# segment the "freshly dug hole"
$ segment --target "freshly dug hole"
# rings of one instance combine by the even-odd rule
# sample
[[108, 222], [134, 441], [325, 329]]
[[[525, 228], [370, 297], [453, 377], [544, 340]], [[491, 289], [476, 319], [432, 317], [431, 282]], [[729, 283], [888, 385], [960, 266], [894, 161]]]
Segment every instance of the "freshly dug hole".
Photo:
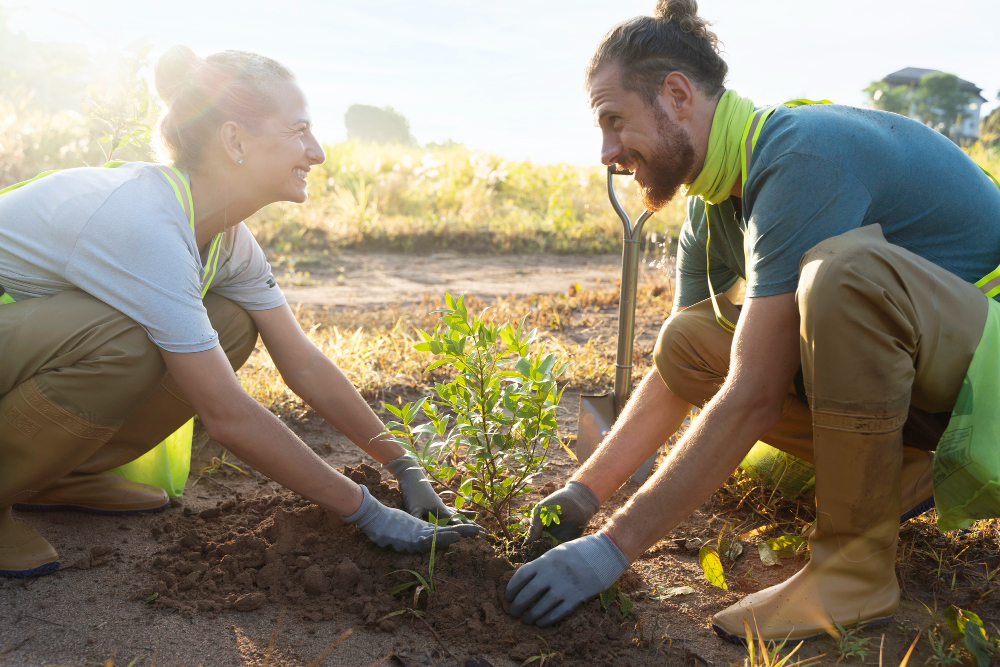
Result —
[[[419, 623], [406, 614], [383, 618], [414, 603], [412, 587], [393, 597], [387, 589], [413, 576], [393, 571], [412, 568], [426, 578], [429, 555], [405, 555], [375, 546], [363, 533], [289, 491], [276, 495], [247, 499], [238, 496], [200, 513], [187, 512], [152, 531], [162, 548], [143, 568], [148, 576], [135, 597], [150, 600], [156, 609], [177, 609], [182, 615], [231, 613], [257, 609], [266, 604], [284, 605], [303, 620], [322, 622], [346, 614], [381, 631], [392, 632], [402, 623]], [[503, 592], [518, 563], [539, 556], [545, 546], [514, 550], [514, 564], [484, 538], [466, 538], [436, 554], [433, 590], [426, 599], [426, 619], [447, 645], [469, 654], [504, 655], [522, 661], [544, 649], [540, 636], [571, 662], [603, 661], [620, 654], [633, 644], [634, 618], [623, 622], [616, 608], [604, 612], [596, 599], [553, 628], [539, 629], [509, 617]], [[364, 464], [343, 469], [345, 474], [368, 487], [375, 497], [389, 506], [401, 507], [401, 496], [394, 482], [382, 482], [378, 471]]]

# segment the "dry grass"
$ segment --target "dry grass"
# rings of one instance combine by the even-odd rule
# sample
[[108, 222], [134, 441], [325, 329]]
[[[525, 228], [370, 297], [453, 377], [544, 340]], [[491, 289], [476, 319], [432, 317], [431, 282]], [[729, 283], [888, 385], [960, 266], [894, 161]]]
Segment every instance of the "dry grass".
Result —
[[[443, 297], [433, 297], [407, 308], [396, 305], [370, 310], [296, 307], [296, 316], [311, 340], [343, 370], [366, 399], [378, 403], [419, 395], [428, 383], [443, 377], [442, 371], [422, 372], [432, 360], [431, 354], [414, 351], [418, 329], [433, 329], [438, 317], [432, 312], [443, 304]], [[469, 311], [487, 310], [488, 316], [505, 321], [525, 320], [528, 325], [539, 329], [546, 341], [547, 349], [572, 362], [565, 381], [572, 390], [608, 390], [612, 385], [616, 343], [619, 286], [615, 283], [566, 294], [541, 295], [525, 298], [498, 298], [490, 301], [467, 296]], [[294, 417], [305, 410], [304, 404], [286, 388], [266, 350], [260, 345], [238, 375], [246, 390], [258, 401], [281, 416]], [[639, 285], [636, 332], [656, 332], [669, 312], [673, 291], [670, 281], [661, 278]], [[652, 344], [637, 343], [633, 358], [635, 382], [651, 368]]]

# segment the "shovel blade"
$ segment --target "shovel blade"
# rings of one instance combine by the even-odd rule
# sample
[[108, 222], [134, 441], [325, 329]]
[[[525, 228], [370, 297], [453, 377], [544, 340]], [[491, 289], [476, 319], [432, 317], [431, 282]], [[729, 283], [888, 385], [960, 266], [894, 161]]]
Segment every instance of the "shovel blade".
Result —
[[595, 452], [614, 423], [616, 415], [613, 394], [609, 393], [602, 395], [581, 395], [579, 413], [576, 447], [576, 452], [578, 459], [581, 464], [585, 461]]
[[[579, 413], [576, 446], [576, 454], [581, 465], [595, 452], [613, 425], [616, 418], [614, 397], [612, 393], [601, 395], [581, 395]], [[658, 452], [652, 455], [632, 476], [631, 480], [641, 484], [645, 482], [657, 457]]]

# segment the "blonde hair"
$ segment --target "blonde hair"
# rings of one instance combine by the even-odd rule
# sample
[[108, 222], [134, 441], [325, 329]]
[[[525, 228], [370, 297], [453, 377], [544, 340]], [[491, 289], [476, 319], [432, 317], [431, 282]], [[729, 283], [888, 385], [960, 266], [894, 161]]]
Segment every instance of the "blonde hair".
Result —
[[157, 125], [157, 136], [161, 154], [178, 167], [194, 171], [203, 159], [207, 148], [216, 138], [219, 128], [228, 121], [234, 121], [252, 133], [258, 129], [261, 121], [276, 111], [275, 92], [282, 83], [295, 80], [293, 73], [275, 60], [248, 51], [226, 50], [201, 59], [188, 46], [176, 45], [167, 50], [156, 62], [154, 75], [156, 92], [168, 107]]
[[657, 0], [654, 16], [641, 16], [619, 23], [604, 36], [586, 70], [586, 86], [590, 87], [597, 72], [607, 64], [620, 66], [622, 86], [639, 93], [648, 104], [654, 103], [665, 76], [677, 70], [684, 74], [707, 95], [715, 97], [722, 94], [728, 66], [720, 54], [718, 37], [709, 28], [710, 22], [698, 16], [697, 0]]

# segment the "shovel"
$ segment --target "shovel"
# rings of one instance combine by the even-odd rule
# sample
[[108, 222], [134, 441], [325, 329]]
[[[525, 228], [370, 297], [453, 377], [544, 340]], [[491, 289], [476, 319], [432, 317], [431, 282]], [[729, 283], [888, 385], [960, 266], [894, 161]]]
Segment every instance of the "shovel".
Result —
[[[632, 354], [634, 333], [635, 301], [637, 286], [639, 246], [642, 229], [652, 212], [645, 210], [633, 224], [619, 202], [614, 187], [613, 176], [618, 175], [632, 175], [630, 171], [611, 164], [608, 168], [607, 185], [610, 202], [621, 220], [624, 228], [618, 339], [613, 393], [601, 395], [581, 395], [576, 446], [576, 454], [581, 464], [595, 452], [624, 407], [631, 389]], [[647, 478], [656, 457], [655, 452], [634, 474], [631, 479], [641, 483]]]

